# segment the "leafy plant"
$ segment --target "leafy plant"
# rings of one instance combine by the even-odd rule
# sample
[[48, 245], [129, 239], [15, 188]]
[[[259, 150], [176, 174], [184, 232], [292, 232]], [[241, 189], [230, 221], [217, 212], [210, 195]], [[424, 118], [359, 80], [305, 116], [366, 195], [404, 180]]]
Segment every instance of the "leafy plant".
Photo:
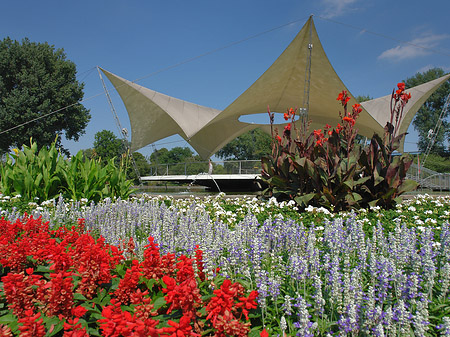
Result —
[[24, 145], [22, 152], [16, 149], [14, 154], [6, 155], [6, 160], [0, 168], [0, 191], [5, 195], [19, 195], [28, 200], [33, 200], [37, 198], [42, 201], [57, 197], [61, 194], [66, 197], [76, 200], [83, 198], [96, 202], [106, 197], [113, 197], [128, 198], [133, 191], [132, 187], [132, 181], [126, 179], [126, 161], [122, 160], [118, 169], [115, 164], [113, 159], [109, 160], [105, 166], [98, 160], [84, 158], [82, 151], [69, 159], [65, 158], [56, 147], [56, 141], [49, 148], [43, 147], [38, 152], [36, 143], [30, 140], [30, 146]]
[[[290, 122], [284, 127], [282, 138], [276, 129], [272, 131], [273, 142], [271, 155], [262, 158], [262, 177], [268, 185], [264, 195], [273, 196], [280, 200], [295, 200], [302, 210], [309, 205], [320, 206], [336, 211], [376, 205], [389, 208], [395, 205], [400, 195], [417, 187], [417, 183], [405, 179], [407, 171], [413, 160], [406, 156], [393, 156], [393, 152], [398, 148], [401, 140], [405, 134], [396, 135], [403, 108], [411, 95], [404, 93], [404, 83], [393, 93], [391, 108], [391, 120], [387, 123], [383, 140], [375, 133], [369, 147], [365, 150], [356, 142], [357, 132], [355, 123], [362, 109], [359, 104], [353, 104], [351, 112], [347, 110], [347, 104], [350, 98], [346, 91], [342, 91], [337, 99], [342, 105], [344, 111], [339, 113], [341, 121], [334, 130], [328, 123], [323, 129], [315, 130], [308, 135], [309, 122], [302, 116], [300, 129], [296, 129], [296, 109], [290, 109], [284, 114], [285, 120]], [[275, 115], [268, 110], [272, 126]], [[296, 130], [296, 136], [292, 138], [291, 129]]]
[[418, 183], [412, 180], [406, 179], [406, 174], [414, 159], [408, 154], [394, 155], [394, 153], [399, 147], [402, 139], [407, 133], [397, 135], [399, 125], [404, 107], [412, 95], [405, 93], [405, 87], [404, 83], [398, 83], [398, 89], [391, 95], [391, 118], [385, 127], [385, 133], [383, 139], [375, 133], [372, 138], [369, 147], [360, 154], [359, 163], [363, 170], [363, 175], [368, 178], [364, 186], [363, 195], [362, 206], [379, 206], [387, 209], [391, 208], [400, 201], [399, 196], [406, 192], [411, 191], [417, 188]]
[[0, 189], [3, 194], [8, 195], [20, 195], [29, 200], [36, 198], [43, 200], [47, 200], [59, 194], [62, 181], [62, 175], [64, 164], [64, 160], [56, 148], [54, 142], [49, 149], [42, 147], [37, 153], [37, 143], [30, 140], [30, 146], [23, 145], [23, 151], [14, 150], [14, 154], [6, 155], [6, 160], [0, 168]]

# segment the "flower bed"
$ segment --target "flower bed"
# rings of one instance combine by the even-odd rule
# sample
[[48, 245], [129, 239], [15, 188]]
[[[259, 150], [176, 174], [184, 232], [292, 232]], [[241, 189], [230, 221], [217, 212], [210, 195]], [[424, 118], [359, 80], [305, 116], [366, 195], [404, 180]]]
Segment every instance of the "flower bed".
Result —
[[[19, 331], [21, 336], [52, 336], [56, 335], [73, 336], [197, 336], [212, 333], [218, 336], [247, 336], [250, 329], [248, 318], [249, 310], [256, 308], [257, 291], [247, 293], [242, 285], [225, 280], [219, 285], [220, 278], [208, 279], [203, 271], [202, 251], [196, 248], [194, 260], [181, 254], [177, 259], [174, 254], [161, 255], [152, 237], [146, 247], [142, 261], [135, 259], [126, 260], [117, 247], [105, 243], [103, 238], [95, 239], [89, 234], [84, 232], [84, 221], [80, 220], [77, 227], [73, 227], [69, 230], [63, 227], [53, 230], [39, 219], [25, 217], [14, 222], [0, 220], [0, 258], [2, 281], [0, 289], [0, 336], [11, 336]], [[133, 256], [133, 244], [130, 239], [127, 252]]]
[[[248, 313], [252, 329], [249, 335], [259, 335], [264, 326], [270, 336], [283, 335], [318, 336], [350, 334], [355, 335], [444, 335], [450, 333], [450, 303], [449, 296], [450, 274], [450, 198], [424, 195], [405, 201], [391, 211], [383, 211], [377, 208], [346, 213], [332, 214], [321, 208], [308, 207], [304, 213], [298, 214], [291, 203], [277, 203], [273, 198], [268, 203], [246, 198], [229, 200], [221, 196], [204, 199], [177, 200], [170, 198], [144, 196], [126, 201], [105, 200], [96, 205], [73, 202], [55, 201], [28, 206], [31, 211], [59, 226], [84, 218], [84, 226], [96, 237], [105, 237], [104, 245], [111, 244], [124, 251], [129, 262], [117, 264], [114, 270], [118, 273], [111, 286], [115, 293], [119, 287], [119, 279], [131, 279], [132, 271], [141, 269], [150, 235], [159, 246], [161, 256], [172, 256], [177, 262], [193, 268], [202, 296], [201, 318], [213, 328], [206, 304], [212, 292], [201, 282], [194, 259], [187, 263], [185, 256], [196, 256], [196, 245], [202, 250], [202, 268], [206, 278], [220, 284], [222, 279], [228, 279], [225, 287], [238, 281], [248, 292], [258, 291], [258, 308]], [[163, 310], [169, 310], [171, 301], [166, 299], [162, 289], [171, 289], [173, 282], [159, 279], [149, 290], [148, 297], [156, 308], [164, 300]], [[11, 208], [13, 201], [7, 200], [4, 204], [4, 216], [12, 220], [20, 213]], [[127, 251], [129, 237], [133, 238], [136, 262], [132, 263]], [[181, 309], [175, 309], [178, 313], [172, 321], [187, 328]], [[153, 318], [160, 321], [158, 329], [168, 328], [168, 316]], [[107, 305], [113, 313], [119, 308], [111, 302], [115, 295], [108, 295]], [[31, 275], [44, 275], [47, 271], [35, 271]], [[160, 292], [158, 296], [150, 292], [158, 288]], [[247, 303], [251, 300], [243, 301], [236, 299], [234, 303]], [[197, 333], [191, 319], [191, 332]], [[241, 325], [246, 323], [242, 310]]]

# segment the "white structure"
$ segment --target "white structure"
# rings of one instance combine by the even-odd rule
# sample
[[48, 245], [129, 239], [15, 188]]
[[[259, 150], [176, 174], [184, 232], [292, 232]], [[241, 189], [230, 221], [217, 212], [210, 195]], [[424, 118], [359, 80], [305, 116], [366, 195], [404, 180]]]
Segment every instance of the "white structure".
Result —
[[[340, 106], [336, 99], [337, 95], [343, 90], [348, 90], [335, 72], [328, 59], [319, 39], [311, 16], [301, 30], [285, 50], [261, 77], [225, 109], [221, 111], [174, 98], [143, 87], [102, 69], [121, 96], [130, 117], [132, 133], [131, 151], [137, 150], [160, 139], [176, 134], [182, 137], [204, 158], [208, 158], [229, 142], [243, 133], [258, 128], [270, 133], [270, 124], [252, 124], [239, 121], [240, 116], [266, 112], [269, 105], [270, 110], [281, 113], [306, 101], [307, 112], [311, 130], [322, 128], [327, 123], [335, 127], [340, 120], [338, 113]], [[385, 125], [390, 118], [390, 95], [362, 103], [363, 110], [357, 121], [358, 134], [371, 138], [374, 132], [382, 134]], [[404, 111], [399, 132], [406, 132], [415, 114], [428, 97], [443, 83], [450, 78], [449, 74], [438, 79], [407, 90], [412, 96]], [[352, 98], [349, 107], [357, 102]], [[278, 126], [281, 131], [283, 126]]]

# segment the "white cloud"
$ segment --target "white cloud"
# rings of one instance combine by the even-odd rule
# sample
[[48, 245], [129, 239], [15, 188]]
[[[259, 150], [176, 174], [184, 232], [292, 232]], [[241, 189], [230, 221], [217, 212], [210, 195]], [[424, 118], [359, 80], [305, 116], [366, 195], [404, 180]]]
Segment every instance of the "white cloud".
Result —
[[410, 59], [430, 54], [432, 51], [429, 49], [435, 48], [439, 43], [442, 40], [449, 38], [449, 35], [443, 34], [427, 34], [420, 37], [414, 39], [406, 43], [403, 43], [393, 48], [387, 50], [377, 57], [380, 59], [383, 59], [401, 61], [401, 60]]
[[349, 6], [357, 2], [359, 0], [322, 0], [322, 4], [326, 9], [324, 13], [322, 13], [322, 16], [326, 18], [331, 18], [339, 16], [343, 14], [347, 11]]
[[418, 73], [423, 73], [433, 68], [441, 68], [445, 73], [449, 73], [450, 71], [450, 67], [448, 66], [437, 66], [432, 64], [428, 64], [428, 65], [422, 67], [415, 72]]

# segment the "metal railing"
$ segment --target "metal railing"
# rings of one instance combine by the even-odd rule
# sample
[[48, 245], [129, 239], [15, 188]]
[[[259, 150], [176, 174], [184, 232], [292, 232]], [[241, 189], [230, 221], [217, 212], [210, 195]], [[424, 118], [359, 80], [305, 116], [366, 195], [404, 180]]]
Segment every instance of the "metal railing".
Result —
[[419, 189], [430, 189], [436, 191], [446, 191], [450, 190], [450, 173], [440, 173], [421, 166], [419, 170], [418, 165], [413, 163], [409, 169], [407, 173], [407, 178], [417, 181], [420, 184]]
[[[194, 175], [202, 173], [208, 173], [210, 170], [209, 161], [205, 161], [201, 162], [189, 162], [173, 164], [160, 164], [151, 166], [150, 171], [150, 175], [155, 176], [180, 175]], [[227, 160], [223, 161], [212, 161], [212, 174], [259, 174], [261, 171], [261, 160]]]
[[[419, 189], [430, 189], [436, 191], [446, 191], [450, 190], [450, 173], [440, 173], [421, 166], [420, 169], [417, 165], [413, 163], [407, 173], [407, 178], [417, 181], [420, 185]], [[151, 166], [150, 175], [155, 176], [180, 175], [195, 175], [203, 173], [208, 173], [210, 169], [209, 165], [209, 161], [203, 161], [199, 162], [189, 162], [173, 164], [161, 164]], [[261, 160], [226, 160], [224, 161], [212, 161], [212, 174], [261, 174]]]

